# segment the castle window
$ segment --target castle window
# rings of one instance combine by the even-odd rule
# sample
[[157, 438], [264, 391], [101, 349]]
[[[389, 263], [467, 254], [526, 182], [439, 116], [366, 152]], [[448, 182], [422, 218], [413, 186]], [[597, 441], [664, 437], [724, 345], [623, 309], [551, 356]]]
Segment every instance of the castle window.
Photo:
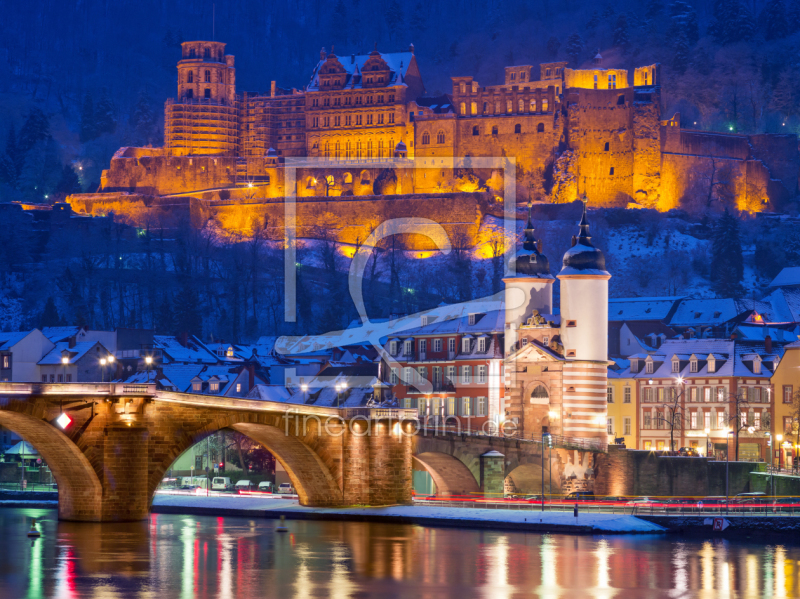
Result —
[[366, 184], [370, 182], [370, 174], [367, 170], [363, 170], [360, 175], [361, 182], [362, 184]]
[[547, 112], [548, 110], [548, 100], [549, 99], [545, 98], [543, 99], [542, 100], [542, 112]]
[[511, 113], [513, 109], [512, 105], [512, 101], [510, 99], [506, 101], [506, 111], [507, 113]]
[[612, 74], [608, 76], [608, 85], [609, 89], [616, 89], [616, 74]]
[[[346, 184], [350, 184], [353, 182], [352, 175], [351, 173], [347, 172], [345, 172], [343, 178], [343, 182]], [[349, 151], [349, 141], [347, 145], [348, 149], [348, 153]]]
[[466, 104], [465, 102], [461, 102], [460, 105], [460, 114], [462, 115], [466, 115]]
[[515, 124], [515, 128], [514, 132], [517, 134], [521, 133], [521, 124]]
[[522, 111], [523, 113], [525, 108], [524, 105], [524, 101], [521, 97], [518, 101], [518, 112], [522, 113]]
[[530, 101], [530, 112], [536, 112], [536, 99], [533, 99], [533, 97]]
[[598, 75], [595, 74], [594, 77], [594, 89], [597, 89], [598, 87]]
[[605, 142], [604, 147], [604, 151], [609, 151], [609, 142]]
[[644, 74], [644, 84], [645, 86], [648, 85], [648, 74], [646, 71]]
[[516, 78], [516, 74], [515, 73], [511, 73], [511, 79], [513, 82]]
[[190, 89], [186, 91], [186, 98], [188, 99], [192, 99], [193, 97], [193, 90]]
[[204, 82], [209, 83], [211, 83], [211, 71], [209, 70], [205, 70], [204, 75]]
[[388, 118], [388, 123], [393, 124], [394, 122], [394, 117], [395, 117], [394, 113], [389, 113]]
[[444, 144], [445, 142], [445, 134], [442, 130], [437, 133], [437, 143], [440, 144]]
[[524, 81], [526, 77], [526, 75], [523, 71], [521, 74], [520, 72], [520, 81]]
[[551, 75], [551, 70], [550, 68], [546, 68], [545, 71], [545, 76], [548, 77]]
[[610, 167], [610, 170], [609, 175], [612, 176], [614, 175], [614, 167]]
[[466, 92], [466, 86], [465, 82], [461, 82], [460, 85], [460, 93], [463, 94]]
[[476, 126], [473, 126], [472, 135], [474, 136], [478, 136], [479, 134], [479, 128], [476, 124]]
[[196, 58], [196, 51], [195, 49], [191, 49], [189, 54], [189, 58], [193, 59]]
[[209, 48], [205, 48], [204, 51], [204, 57], [205, 59], [209, 59], [210, 57], [210, 50]]
[[541, 133], [545, 131], [544, 123], [539, 123], [537, 126], [537, 132], [539, 132]]
[[477, 115], [477, 102], [471, 102], [471, 114], [473, 115]]
[[483, 112], [484, 114], [488, 114], [488, 104], [489, 103], [485, 102], [483, 104]]
[[492, 134], [493, 136], [497, 136], [498, 134], [498, 128], [497, 126], [493, 126], [492, 129]]
[[204, 91], [204, 98], [206, 99], [210, 99], [211, 97], [211, 90], [207, 88]]
[[191, 71], [190, 70], [187, 74], [187, 83], [193, 83], [193, 72]]

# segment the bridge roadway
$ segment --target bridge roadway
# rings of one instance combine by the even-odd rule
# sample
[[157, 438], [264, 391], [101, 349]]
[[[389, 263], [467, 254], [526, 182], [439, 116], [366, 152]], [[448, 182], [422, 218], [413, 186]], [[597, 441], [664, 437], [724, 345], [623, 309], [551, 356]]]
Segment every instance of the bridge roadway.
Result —
[[[146, 518], [156, 488], [178, 456], [219, 429], [237, 430], [269, 449], [286, 470], [298, 494], [300, 503], [307, 506], [382, 505], [411, 504], [413, 468], [430, 472], [440, 494], [502, 493], [505, 480], [511, 471], [537, 476], [542, 464], [542, 444], [529, 440], [469, 434], [459, 431], [421, 427], [415, 410], [375, 408], [336, 408], [227, 397], [157, 391], [154, 385], [133, 385], [117, 383], [0, 383], [0, 425], [18, 434], [37, 449], [53, 473], [59, 489], [59, 519], [77, 521], [131, 521]], [[547, 454], [547, 473], [556, 478], [563, 476], [563, 465], [569, 460], [564, 449]], [[65, 428], [57, 422], [64, 413], [71, 421]]]

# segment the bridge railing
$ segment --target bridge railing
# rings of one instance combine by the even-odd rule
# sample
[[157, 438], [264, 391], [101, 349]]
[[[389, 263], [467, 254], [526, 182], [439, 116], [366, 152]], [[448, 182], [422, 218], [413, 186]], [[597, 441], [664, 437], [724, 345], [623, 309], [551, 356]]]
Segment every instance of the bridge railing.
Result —
[[72, 383], [32, 383], [0, 382], [0, 395], [107, 395], [116, 396], [139, 395], [156, 395], [156, 384], [101, 383], [80, 382]]
[[[546, 443], [546, 439], [543, 439], [541, 435], [534, 435], [524, 436], [516, 432], [505, 434], [501, 432], [487, 431], [480, 429], [470, 429], [458, 426], [430, 424], [423, 423], [421, 427], [422, 431], [432, 431], [436, 433], [447, 433], [473, 436], [512, 439], [535, 443]], [[574, 449], [586, 451], [607, 452], [608, 446], [607, 442], [601, 439], [572, 437], [560, 435], [550, 435], [553, 448]]]

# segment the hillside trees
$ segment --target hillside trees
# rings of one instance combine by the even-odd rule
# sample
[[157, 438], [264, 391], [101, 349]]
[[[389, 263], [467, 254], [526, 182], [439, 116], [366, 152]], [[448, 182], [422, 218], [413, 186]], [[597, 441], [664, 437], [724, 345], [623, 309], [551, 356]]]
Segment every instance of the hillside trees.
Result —
[[742, 293], [741, 283], [744, 273], [742, 250], [738, 220], [726, 209], [723, 214], [716, 222], [713, 230], [710, 274], [713, 287], [719, 297], [740, 297]]

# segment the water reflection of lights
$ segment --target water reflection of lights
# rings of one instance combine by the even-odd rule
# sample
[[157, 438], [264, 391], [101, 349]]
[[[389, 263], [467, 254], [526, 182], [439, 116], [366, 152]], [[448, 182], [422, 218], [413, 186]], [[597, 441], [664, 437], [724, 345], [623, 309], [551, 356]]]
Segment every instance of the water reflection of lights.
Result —
[[597, 559], [597, 566], [596, 597], [605, 599], [613, 597], [617, 592], [611, 588], [610, 571], [610, 566], [609, 562], [612, 551], [607, 540], [603, 539], [598, 542], [595, 552]]
[[701, 589], [710, 591], [714, 590], [714, 564], [715, 552], [711, 542], [706, 541], [703, 545], [701, 551], [699, 552], [701, 559]]
[[555, 542], [551, 536], [543, 536], [540, 550], [541, 570], [541, 585], [539, 589], [539, 596], [545, 599], [555, 599], [560, 596], [556, 572], [557, 572], [557, 559]]
[[219, 598], [224, 599], [233, 598], [234, 596], [232, 585], [232, 556], [233, 538], [227, 534], [222, 534], [217, 537], [219, 545], [220, 558], [219, 575]]
[[687, 591], [689, 588], [689, 575], [687, 571], [687, 553], [685, 545], [679, 542], [674, 553], [672, 563], [673, 563], [674, 575], [673, 587], [675, 591]]
[[186, 599], [194, 598], [194, 558], [195, 530], [195, 521], [187, 518], [182, 520], [183, 524], [181, 531], [181, 538], [183, 554], [183, 566], [181, 580], [181, 596]]
[[42, 581], [43, 571], [42, 556], [44, 541], [40, 539], [34, 539], [31, 543], [31, 552], [29, 566], [29, 591], [28, 596], [34, 598], [42, 597]]
[[515, 590], [509, 584], [508, 578], [509, 558], [509, 548], [508, 537], [504, 535], [491, 540], [485, 547], [486, 556], [488, 564], [488, 569], [486, 583], [492, 590], [492, 598], [511, 597]]
[[345, 599], [353, 596], [356, 590], [347, 567], [349, 556], [345, 545], [337, 543], [334, 547], [331, 555], [332, 563], [332, 571], [327, 596], [333, 599]]
[[312, 552], [308, 545], [304, 543], [298, 543], [294, 548], [294, 552], [297, 558], [296, 572], [295, 577], [295, 591], [294, 596], [301, 598], [311, 597], [314, 596], [310, 569], [308, 563], [312, 556]]

